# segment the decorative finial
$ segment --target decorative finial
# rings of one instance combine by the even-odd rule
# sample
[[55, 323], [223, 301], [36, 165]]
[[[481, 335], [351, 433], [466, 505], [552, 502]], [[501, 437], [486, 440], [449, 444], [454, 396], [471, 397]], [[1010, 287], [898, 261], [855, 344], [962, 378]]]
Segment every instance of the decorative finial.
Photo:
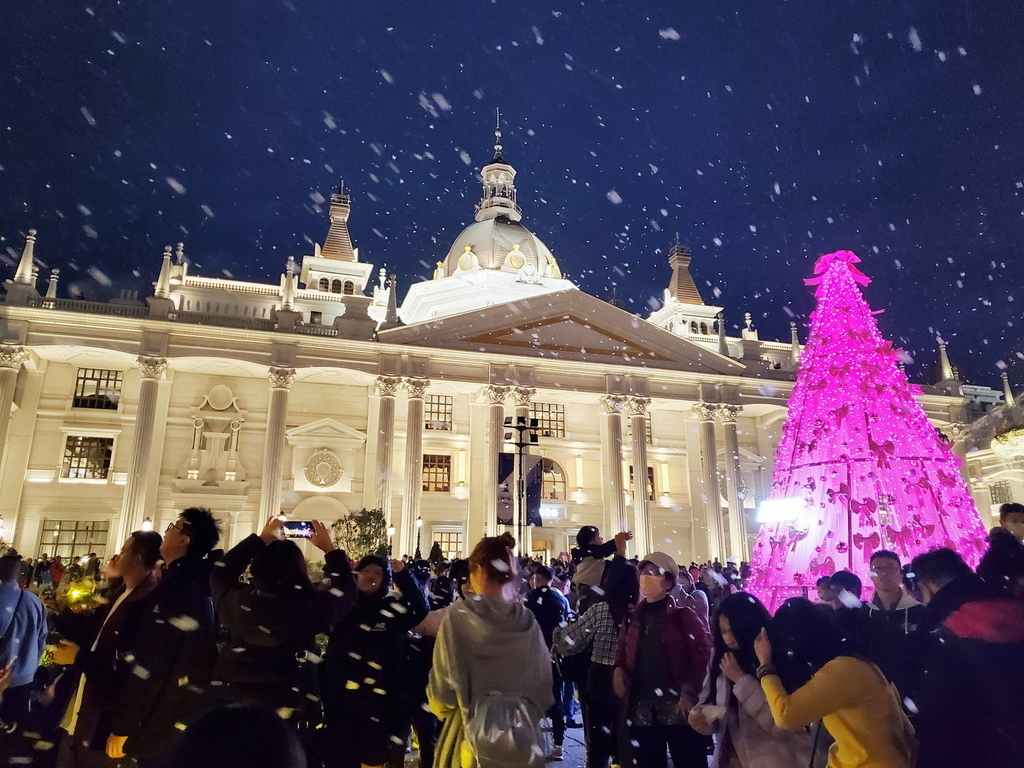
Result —
[[500, 121], [500, 108], [496, 108], [495, 140], [494, 152], [494, 162], [505, 162], [502, 154], [503, 146], [501, 142], [502, 135]]
[[175, 256], [176, 258], [176, 263], [179, 265], [183, 264], [184, 258], [184, 242], [178, 242], [176, 248]]
[[286, 274], [291, 277], [295, 272], [295, 260], [294, 256], [290, 255], [287, 257], [286, 268]]
[[23, 285], [34, 285], [33, 271], [34, 265], [34, 247], [36, 240], [37, 229], [29, 229], [21, 258], [15, 275], [14, 282]]
[[46, 298], [56, 298], [57, 294], [57, 286], [59, 279], [59, 269], [54, 267], [51, 271], [48, 283], [46, 294]]
[[750, 312], [746, 312], [744, 316], [745, 325], [747, 330], [752, 330], [752, 316]]

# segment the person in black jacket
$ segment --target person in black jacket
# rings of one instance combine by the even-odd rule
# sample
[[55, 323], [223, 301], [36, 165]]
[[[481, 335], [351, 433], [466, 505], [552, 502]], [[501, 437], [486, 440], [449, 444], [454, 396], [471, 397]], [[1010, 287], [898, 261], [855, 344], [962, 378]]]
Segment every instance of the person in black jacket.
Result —
[[216, 624], [209, 584], [209, 556], [220, 537], [219, 523], [207, 508], [188, 508], [166, 529], [160, 551], [164, 564], [164, 572], [157, 587], [147, 596], [126, 632], [131, 641], [121, 656], [121, 662], [126, 668], [124, 688], [106, 749], [108, 756], [115, 759], [132, 756], [142, 767], [169, 753], [180, 737], [182, 729], [196, 716], [216, 658]]
[[[227, 639], [218, 657], [209, 693], [212, 704], [246, 704], [267, 706], [285, 715], [300, 731], [321, 722], [320, 694], [316, 681], [316, 665], [321, 661], [315, 639], [318, 634], [327, 634], [355, 601], [355, 584], [346, 552], [337, 549], [326, 526], [314, 519], [311, 543], [325, 553], [325, 585], [316, 589], [309, 580], [306, 562], [296, 542], [283, 538], [284, 522], [276, 517], [270, 519], [259, 535], [252, 534], [227, 552], [212, 570], [211, 581], [215, 606]], [[239, 580], [248, 567], [252, 577], [247, 584]]]
[[1024, 599], [1024, 528], [1024, 505], [1017, 503], [1006, 503], [1000, 506], [1000, 525], [991, 531], [988, 540], [989, 546], [978, 566], [977, 573], [990, 585], [1005, 592], [1010, 596]]
[[[552, 569], [540, 564], [530, 578], [531, 591], [526, 596], [525, 605], [534, 615], [539, 625], [546, 644], [549, 650], [552, 645], [555, 628], [565, 623], [569, 617], [569, 602], [562, 593], [549, 587], [553, 577]], [[562, 703], [564, 682], [559, 670], [559, 665], [552, 661], [552, 674], [554, 703], [547, 713], [552, 721], [553, 752], [550, 759], [560, 761], [563, 757], [563, 745], [566, 726]]]
[[[407, 733], [398, 733], [402, 727], [400, 707], [390, 698], [400, 693], [405, 654], [404, 643], [407, 633], [422, 621], [428, 611], [426, 600], [402, 561], [368, 554], [356, 566], [357, 597], [352, 610], [336, 624], [330, 636], [324, 666], [324, 700], [326, 731], [324, 763], [327, 768], [354, 768], [384, 765], [396, 748], [404, 748]], [[392, 575], [399, 595], [388, 592]]]

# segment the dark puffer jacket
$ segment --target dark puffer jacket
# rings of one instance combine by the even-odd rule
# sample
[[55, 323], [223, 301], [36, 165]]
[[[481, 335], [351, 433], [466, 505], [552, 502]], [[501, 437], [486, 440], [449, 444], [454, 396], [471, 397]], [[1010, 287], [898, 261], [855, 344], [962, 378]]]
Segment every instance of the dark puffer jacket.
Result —
[[293, 589], [284, 594], [254, 578], [247, 585], [239, 579], [252, 560], [266, 545], [258, 535], [253, 534], [228, 551], [211, 575], [214, 600], [227, 640], [217, 659], [211, 695], [219, 700], [262, 704], [276, 709], [283, 707], [303, 711], [296, 719], [317, 720], [319, 716], [317, 676], [315, 666], [319, 661], [315, 640], [316, 634], [328, 634], [336, 622], [350, 610], [355, 600], [355, 583], [345, 551], [335, 550], [325, 554], [325, 583], [321, 587]]
[[969, 765], [990, 768], [1019, 768], [1024, 765], [1024, 699], [1021, 695], [1024, 685], [1024, 603], [1002, 598], [974, 574], [954, 579], [939, 590], [926, 607], [918, 632], [920, 667], [911, 687], [909, 709], [918, 711], [913, 720], [920, 745], [918, 768], [962, 768]]

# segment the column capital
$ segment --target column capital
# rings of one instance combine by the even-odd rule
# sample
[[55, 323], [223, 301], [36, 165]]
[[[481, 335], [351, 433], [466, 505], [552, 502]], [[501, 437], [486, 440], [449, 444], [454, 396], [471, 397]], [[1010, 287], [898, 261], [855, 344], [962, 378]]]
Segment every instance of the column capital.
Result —
[[502, 405], [508, 393], [509, 387], [491, 384], [481, 388], [480, 395], [484, 402], [489, 405]]
[[715, 410], [714, 417], [717, 421], [724, 424], [731, 423], [735, 424], [737, 422], [739, 415], [743, 410], [743, 406], [732, 404], [719, 404]]
[[270, 366], [268, 373], [269, 384], [271, 390], [289, 390], [296, 376], [296, 369], [288, 367]]
[[691, 413], [694, 417], [703, 422], [708, 422], [714, 420], [716, 409], [716, 405], [704, 402], [704, 401], [695, 402], [691, 407]]
[[141, 355], [136, 358], [136, 363], [141, 373], [143, 379], [153, 379], [158, 380], [162, 379], [168, 366], [168, 361], [165, 357]]
[[628, 396], [624, 405], [625, 413], [631, 417], [646, 417], [651, 400], [649, 397], [641, 396]]
[[402, 381], [401, 377], [380, 375], [375, 378], [374, 385], [374, 394], [379, 397], [395, 397]]
[[406, 391], [410, 398], [422, 399], [431, 383], [429, 379], [421, 378], [407, 378], [402, 380], [402, 386]]
[[24, 346], [8, 345], [0, 346], [0, 368], [6, 368], [18, 370], [28, 355], [27, 351]]
[[938, 429], [943, 436], [950, 442], [956, 442], [964, 438], [970, 430], [968, 424], [958, 423], [950, 423], [939, 425]]
[[512, 387], [508, 389], [508, 395], [515, 407], [524, 407], [529, 406], [532, 399], [536, 393], [536, 389], [528, 387]]
[[600, 402], [606, 414], [617, 414], [623, 411], [627, 397], [622, 395], [613, 395], [609, 394], [601, 397]]

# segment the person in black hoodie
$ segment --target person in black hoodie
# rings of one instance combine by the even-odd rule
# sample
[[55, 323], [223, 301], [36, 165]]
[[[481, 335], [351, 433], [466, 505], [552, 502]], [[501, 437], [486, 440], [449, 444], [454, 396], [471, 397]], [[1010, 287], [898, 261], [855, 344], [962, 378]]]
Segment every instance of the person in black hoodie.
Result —
[[[217, 660], [210, 689], [210, 704], [253, 704], [269, 707], [284, 715], [305, 737], [321, 720], [320, 696], [315, 665], [321, 661], [315, 637], [327, 633], [355, 602], [355, 584], [346, 552], [337, 549], [326, 526], [314, 519], [311, 543], [325, 553], [325, 585], [316, 589], [310, 581], [305, 560], [296, 542], [283, 538], [284, 522], [276, 517], [270, 519], [259, 535], [252, 534], [227, 552], [212, 570], [211, 581], [215, 606], [227, 638]], [[239, 578], [250, 567], [251, 579], [245, 584]]]
[[[548, 648], [550, 651], [554, 630], [568, 620], [570, 611], [568, 602], [564, 595], [550, 587], [553, 576], [552, 569], [540, 564], [529, 579], [531, 590], [525, 597], [525, 606], [534, 614]], [[552, 661], [552, 672], [554, 704], [547, 712], [552, 721], [553, 750], [550, 760], [562, 760], [564, 737], [566, 728], [565, 717], [562, 706], [563, 679], [560, 673], [558, 664]]]
[[911, 569], [926, 609], [917, 630], [919, 647], [917, 675], [913, 677], [906, 705], [914, 715], [913, 721], [919, 743], [918, 768], [961, 768], [968, 765], [989, 768], [1020, 768], [1024, 763], [1024, 700], [1021, 695], [1024, 685], [1024, 602], [1008, 598], [976, 575], [954, 550], [940, 548], [914, 558]]
[[180, 737], [182, 730], [196, 716], [216, 658], [216, 624], [209, 583], [211, 560], [206, 559], [220, 539], [220, 525], [207, 508], [187, 508], [167, 527], [160, 549], [164, 572], [157, 586], [148, 594], [133, 618], [133, 626], [125, 626], [125, 636], [132, 639], [119, 659], [127, 669], [119, 710], [114, 718], [106, 749], [108, 757], [120, 759], [130, 755], [142, 766], [150, 765], [170, 752]]
[[1000, 525], [991, 531], [988, 540], [989, 546], [978, 566], [977, 573], [989, 584], [1013, 597], [1024, 598], [1024, 528], [1024, 505], [1017, 503], [1007, 503], [1000, 506]]
[[[323, 672], [326, 731], [324, 763], [327, 768], [357, 768], [361, 766], [384, 766], [396, 748], [404, 748], [406, 734], [397, 732], [402, 728], [401, 710], [390, 697], [399, 695], [403, 673], [406, 634], [422, 621], [428, 611], [426, 600], [402, 561], [368, 554], [356, 566], [357, 597], [352, 610], [336, 624], [330, 636]], [[399, 595], [389, 593], [392, 576]]]

